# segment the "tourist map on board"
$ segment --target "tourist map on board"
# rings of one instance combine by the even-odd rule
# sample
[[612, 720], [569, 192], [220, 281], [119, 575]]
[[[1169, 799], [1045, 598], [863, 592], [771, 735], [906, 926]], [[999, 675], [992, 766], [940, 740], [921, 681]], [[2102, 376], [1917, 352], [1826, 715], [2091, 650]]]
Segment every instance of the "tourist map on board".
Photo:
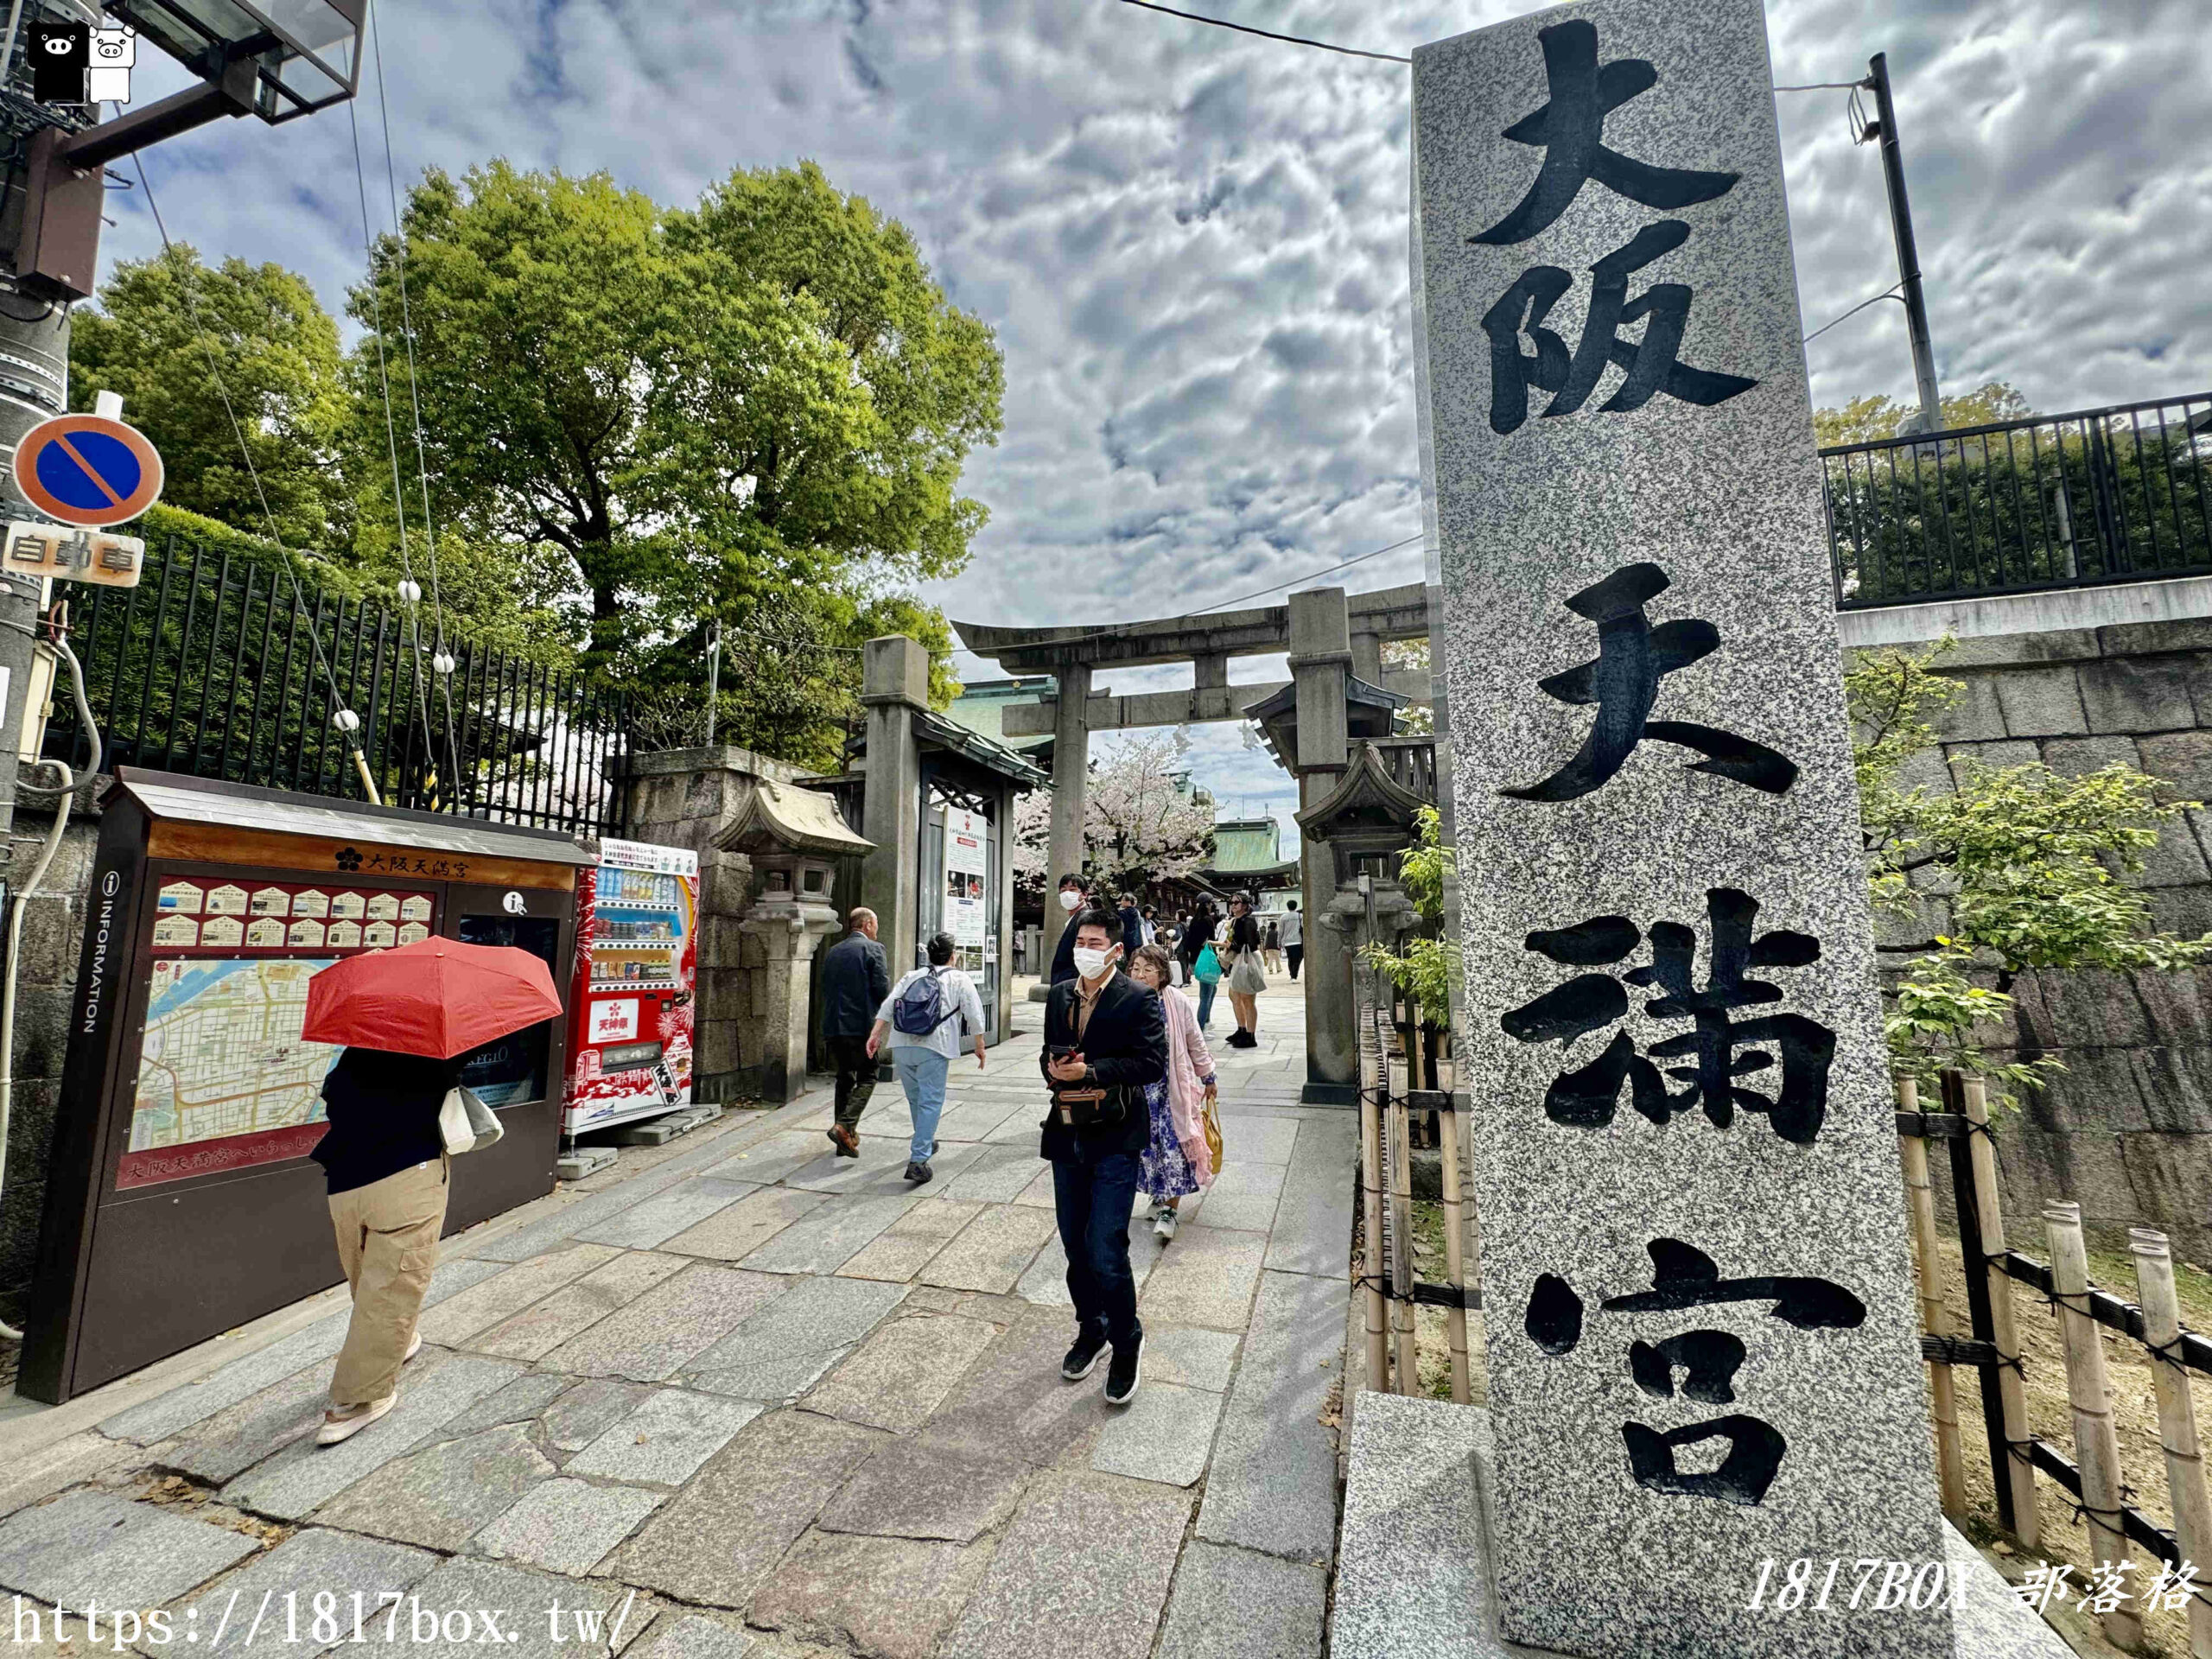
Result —
[[155, 963], [128, 1149], [118, 1173], [118, 1187], [141, 1185], [304, 1155], [323, 1133], [322, 1081], [341, 1050], [333, 1046], [305, 1042], [301, 1036], [309, 980], [329, 959], [293, 958], [159, 960]]

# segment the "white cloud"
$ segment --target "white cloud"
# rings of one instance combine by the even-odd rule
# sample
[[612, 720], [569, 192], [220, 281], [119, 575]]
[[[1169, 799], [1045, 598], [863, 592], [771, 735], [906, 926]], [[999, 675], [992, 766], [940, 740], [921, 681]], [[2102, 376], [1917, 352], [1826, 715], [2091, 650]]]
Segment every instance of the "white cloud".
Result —
[[[1420, 530], [1406, 267], [1407, 70], [1263, 41], [1098, 0], [770, 0], [672, 6], [639, 0], [386, 0], [385, 62], [401, 179], [502, 154], [520, 165], [606, 171], [665, 200], [687, 200], [731, 168], [819, 160], [833, 179], [907, 222], [948, 290], [994, 326], [1007, 358], [1007, 437], [970, 462], [967, 487], [992, 510], [970, 570], [931, 594], [956, 615], [1014, 622], [1091, 623], [1192, 609], [1380, 547]], [[2047, 410], [2196, 390], [2212, 378], [2212, 285], [2204, 283], [2212, 165], [2203, 143], [2212, 58], [2198, 0], [2087, 6], [2055, 0], [1774, 0], [1769, 9], [1778, 81], [1849, 80], [1875, 49], [1889, 51], [1942, 376], [1951, 390], [2005, 378]], [[346, 117], [334, 111], [275, 135], [249, 119], [170, 142], [149, 160], [175, 233], [213, 253], [276, 259], [305, 271], [334, 308], [359, 269], [360, 231]], [[1877, 157], [1846, 136], [1840, 92], [1783, 95], [1783, 128], [1805, 315], [1815, 327], [1895, 280]], [[1380, 11], [1344, 0], [1216, 0], [1228, 16], [1393, 52], [1526, 9], [1493, 0]], [[1818, 402], [1910, 386], [1901, 318], [1884, 305], [1824, 335], [1810, 350]], [[1340, 577], [1356, 588], [1414, 578], [1420, 550], [1408, 547]], [[108, 257], [148, 252], [152, 228], [124, 192]], [[375, 216], [387, 215], [373, 96], [360, 106]], [[1247, 778], [1233, 727], [1201, 734], [1224, 779]]]

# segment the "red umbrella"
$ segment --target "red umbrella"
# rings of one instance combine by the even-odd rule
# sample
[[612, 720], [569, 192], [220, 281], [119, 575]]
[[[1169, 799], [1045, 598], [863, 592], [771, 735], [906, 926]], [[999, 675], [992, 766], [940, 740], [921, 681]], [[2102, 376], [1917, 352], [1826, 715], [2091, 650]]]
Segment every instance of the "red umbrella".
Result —
[[473, 1050], [503, 1035], [560, 1014], [563, 1009], [544, 962], [528, 951], [435, 938], [341, 960], [315, 974], [310, 982], [302, 1036], [308, 1041], [365, 1047], [444, 1058]]

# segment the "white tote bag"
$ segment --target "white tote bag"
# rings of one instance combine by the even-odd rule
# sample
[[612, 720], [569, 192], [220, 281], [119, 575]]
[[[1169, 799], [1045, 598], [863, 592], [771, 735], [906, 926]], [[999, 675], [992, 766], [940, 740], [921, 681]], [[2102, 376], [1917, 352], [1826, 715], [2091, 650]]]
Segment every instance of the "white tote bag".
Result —
[[489, 1147], [503, 1137], [504, 1128], [495, 1114], [470, 1089], [456, 1086], [444, 1098], [439, 1117], [439, 1128], [445, 1152], [452, 1157]]

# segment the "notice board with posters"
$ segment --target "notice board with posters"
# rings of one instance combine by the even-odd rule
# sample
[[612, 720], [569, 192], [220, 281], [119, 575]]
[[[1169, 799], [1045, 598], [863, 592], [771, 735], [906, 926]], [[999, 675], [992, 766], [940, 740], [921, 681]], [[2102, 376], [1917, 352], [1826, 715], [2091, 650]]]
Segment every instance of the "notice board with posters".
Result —
[[[565, 985], [574, 948], [575, 874], [589, 856], [566, 836], [122, 767], [104, 803], [19, 1390], [57, 1402], [340, 1281], [321, 1170], [308, 1156], [326, 1129], [321, 1084], [340, 1050], [302, 1037], [308, 986], [315, 972], [345, 957], [435, 936], [531, 950]], [[567, 1022], [553, 1019], [467, 1056], [461, 1077], [499, 1111], [507, 1133], [494, 1147], [455, 1160], [446, 1230], [455, 1231], [552, 1190]]]

